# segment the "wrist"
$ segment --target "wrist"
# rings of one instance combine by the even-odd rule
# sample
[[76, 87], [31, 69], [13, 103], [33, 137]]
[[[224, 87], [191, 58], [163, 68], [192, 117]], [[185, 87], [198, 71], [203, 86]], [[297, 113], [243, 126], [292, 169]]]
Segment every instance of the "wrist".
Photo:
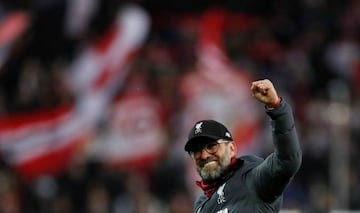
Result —
[[271, 110], [277, 108], [280, 104], [282, 100], [281, 96], [280, 98], [279, 96], [276, 101], [272, 104], [269, 104], [265, 106], [267, 108], [265, 109]]

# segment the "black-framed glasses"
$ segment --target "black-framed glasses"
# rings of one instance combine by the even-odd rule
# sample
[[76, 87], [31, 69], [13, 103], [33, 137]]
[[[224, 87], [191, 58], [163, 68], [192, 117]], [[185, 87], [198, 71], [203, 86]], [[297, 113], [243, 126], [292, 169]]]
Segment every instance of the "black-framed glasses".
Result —
[[228, 143], [231, 141], [222, 140], [218, 140], [216, 141], [210, 142], [205, 144], [204, 146], [198, 147], [190, 151], [189, 152], [190, 156], [194, 158], [198, 158], [200, 157], [203, 150], [210, 154], [214, 154], [218, 151], [220, 143]]

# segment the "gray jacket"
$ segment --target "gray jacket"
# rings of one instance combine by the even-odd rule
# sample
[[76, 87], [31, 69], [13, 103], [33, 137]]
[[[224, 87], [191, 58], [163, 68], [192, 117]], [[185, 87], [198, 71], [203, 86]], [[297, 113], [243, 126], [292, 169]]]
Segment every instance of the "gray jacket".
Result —
[[283, 193], [289, 183], [301, 165], [302, 155], [294, 123], [291, 107], [283, 100], [277, 108], [272, 110], [266, 110], [266, 112], [271, 119], [272, 131], [275, 151], [266, 158], [265, 160], [256, 156], [245, 156], [238, 158], [235, 168], [229, 176], [213, 194], [208, 199], [203, 193], [195, 202], [194, 212], [199, 213], [252, 213], [279, 212], [282, 204]]

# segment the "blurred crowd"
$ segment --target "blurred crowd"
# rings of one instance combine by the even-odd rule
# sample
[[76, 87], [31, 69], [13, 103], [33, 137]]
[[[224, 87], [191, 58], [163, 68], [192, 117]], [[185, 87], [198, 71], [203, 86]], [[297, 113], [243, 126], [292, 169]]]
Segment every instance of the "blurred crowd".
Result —
[[[194, 67], [198, 15], [206, 9], [214, 6], [224, 8], [233, 14], [241, 14], [228, 24], [223, 36], [224, 46], [230, 61], [253, 79], [268, 78], [277, 86], [280, 94], [293, 106], [298, 132], [303, 150], [303, 162], [300, 170], [284, 195], [284, 208], [317, 213], [328, 212], [332, 209], [360, 210], [360, 204], [360, 133], [360, 0], [336, 0], [214, 1], [210, 2], [145, 0], [131, 2], [138, 4], [148, 12], [151, 18], [151, 28], [148, 36], [129, 72], [129, 79], [142, 79], [151, 92], [164, 107], [163, 118], [168, 135], [164, 153], [154, 166], [145, 170], [110, 169], [94, 159], [80, 157], [62, 174], [56, 177], [44, 176], [30, 183], [24, 182], [7, 162], [2, 160], [0, 171], [0, 212], [8, 213], [25, 212], [90, 212], [185, 213], [192, 211], [195, 184], [189, 183], [186, 174], [187, 157], [173, 140], [177, 132], [177, 117], [183, 106], [178, 84], [181, 78]], [[13, 11], [27, 11], [31, 17], [30, 28], [18, 38], [9, 49], [1, 48], [1, 60], [7, 54], [0, 67], [0, 113], [2, 117], [74, 103], [74, 89], [69, 82], [68, 66], [81, 47], [101, 36], [114, 18], [117, 10], [127, 2], [118, 0], [100, 1], [40, 0], [18, 1], [0, 1], [0, 19]], [[96, 11], [87, 23], [76, 28], [68, 23], [81, 22], [89, 11], [69, 11], [70, 2], [87, 5], [88, 10]], [[271, 150], [271, 144], [266, 144], [254, 153], [265, 157]], [[263, 138], [268, 137], [269, 129], [265, 119], [261, 132]], [[132, 86], [126, 85], [117, 91], [120, 95]]]

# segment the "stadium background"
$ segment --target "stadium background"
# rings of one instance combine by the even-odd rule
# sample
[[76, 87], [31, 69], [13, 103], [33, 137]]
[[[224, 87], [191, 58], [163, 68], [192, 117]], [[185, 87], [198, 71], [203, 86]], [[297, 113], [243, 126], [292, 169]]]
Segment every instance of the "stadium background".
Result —
[[302, 167], [285, 194], [284, 208], [304, 212], [329, 212], [336, 209], [360, 210], [359, 130], [360, 126], [360, 2], [355, 0], [302, 0], [184, 1], [142, 0], [135, 1], [57, 0], [9, 1], [0, 1], [0, 140], [1, 156], [0, 179], [0, 212], [9, 212], [191, 212], [193, 198], [198, 192], [193, 182], [197, 178], [183, 149], [184, 138], [190, 123], [202, 116], [217, 118], [230, 125], [240, 142], [241, 154], [249, 152], [265, 156], [272, 150], [268, 122], [258, 105], [253, 105], [248, 89], [252, 79], [270, 78], [278, 88], [280, 94], [292, 104], [304, 153]]

